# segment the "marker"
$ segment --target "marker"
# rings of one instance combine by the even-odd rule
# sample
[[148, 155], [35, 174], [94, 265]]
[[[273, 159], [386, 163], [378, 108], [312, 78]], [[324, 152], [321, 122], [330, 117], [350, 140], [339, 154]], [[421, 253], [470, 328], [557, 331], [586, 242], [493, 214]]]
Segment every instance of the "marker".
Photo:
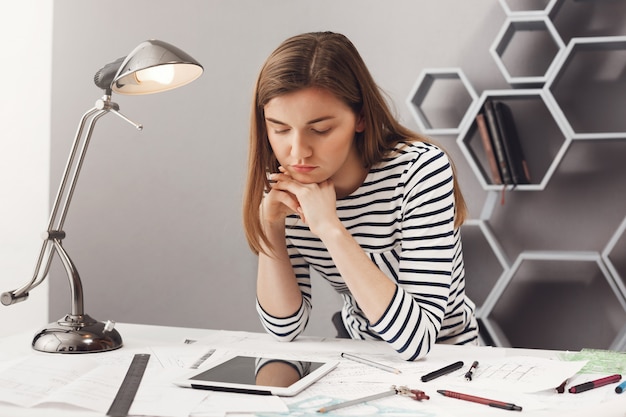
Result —
[[459, 361], [434, 371], [422, 376], [421, 379], [422, 382], [427, 382], [431, 380], [447, 374], [459, 369], [463, 366], [463, 361]]
[[615, 392], [619, 394], [626, 390], [626, 381], [623, 382], [615, 388]]
[[467, 381], [471, 381], [473, 377], [473, 374], [475, 370], [478, 366], [479, 362], [478, 361], [474, 361], [470, 367], [470, 369], [466, 372], [465, 377], [465, 378]]
[[620, 374], [615, 374], [610, 376], [609, 376], [595, 380], [583, 383], [569, 388], [569, 393], [580, 393], [586, 391], [616, 382], [622, 379]]
[[555, 391], [560, 394], [564, 393], [565, 392], [565, 388], [569, 380], [567, 379], [563, 381], [559, 386], [555, 388]]
[[400, 374], [401, 372], [400, 370], [368, 359], [357, 356], [347, 353], [341, 353], [341, 357], [357, 362], [367, 365], [396, 374]]
[[522, 411], [522, 407], [511, 403], [507, 403], [500, 401], [488, 399], [446, 390], [437, 390], [437, 392], [447, 397], [455, 398], [467, 401], [475, 402], [493, 407], [507, 410], [518, 411]]

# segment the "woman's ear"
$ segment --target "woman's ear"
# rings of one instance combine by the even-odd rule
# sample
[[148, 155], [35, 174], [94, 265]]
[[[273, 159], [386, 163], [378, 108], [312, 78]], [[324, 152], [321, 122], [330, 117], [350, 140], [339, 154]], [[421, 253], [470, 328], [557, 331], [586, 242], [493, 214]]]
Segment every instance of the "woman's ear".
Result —
[[355, 127], [355, 131], [358, 133], [360, 133], [364, 131], [365, 127], [365, 123], [364, 118], [362, 114], [361, 114], [359, 115], [358, 115]]

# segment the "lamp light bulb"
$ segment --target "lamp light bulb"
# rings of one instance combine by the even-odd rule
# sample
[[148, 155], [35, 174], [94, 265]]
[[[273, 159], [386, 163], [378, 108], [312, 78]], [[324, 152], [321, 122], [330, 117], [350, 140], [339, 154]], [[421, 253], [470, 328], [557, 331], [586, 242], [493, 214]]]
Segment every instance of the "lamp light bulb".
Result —
[[158, 66], [152, 67], [139, 71], [135, 75], [136, 79], [139, 83], [152, 81], [164, 85], [168, 85], [173, 81], [175, 73], [174, 66], [172, 65], [160, 65]]

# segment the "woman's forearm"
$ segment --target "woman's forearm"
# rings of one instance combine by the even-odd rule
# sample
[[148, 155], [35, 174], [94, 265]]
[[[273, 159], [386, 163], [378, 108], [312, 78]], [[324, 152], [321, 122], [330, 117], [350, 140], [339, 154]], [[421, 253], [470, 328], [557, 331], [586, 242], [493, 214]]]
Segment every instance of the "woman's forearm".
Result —
[[379, 320], [387, 309], [396, 290], [396, 286], [369, 258], [349, 232], [340, 223], [335, 226], [324, 231], [320, 237], [331, 255], [342, 277], [370, 322], [374, 323]]
[[302, 303], [302, 295], [297, 283], [294, 271], [288, 255], [285, 240], [284, 224], [266, 228], [266, 233], [273, 246], [273, 250], [268, 250], [268, 254], [260, 253], [258, 262], [257, 283], [257, 297], [260, 304], [266, 312], [276, 317], [286, 317], [295, 313], [300, 307]]

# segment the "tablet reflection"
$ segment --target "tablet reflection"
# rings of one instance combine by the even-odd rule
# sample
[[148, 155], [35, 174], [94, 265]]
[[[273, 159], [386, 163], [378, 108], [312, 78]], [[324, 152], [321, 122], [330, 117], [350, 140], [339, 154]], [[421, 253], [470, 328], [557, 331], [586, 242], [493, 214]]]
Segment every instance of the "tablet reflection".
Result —
[[256, 378], [255, 383], [258, 385], [278, 387], [287, 387], [298, 381], [313, 370], [311, 362], [294, 361], [274, 359], [257, 358], [256, 369]]

